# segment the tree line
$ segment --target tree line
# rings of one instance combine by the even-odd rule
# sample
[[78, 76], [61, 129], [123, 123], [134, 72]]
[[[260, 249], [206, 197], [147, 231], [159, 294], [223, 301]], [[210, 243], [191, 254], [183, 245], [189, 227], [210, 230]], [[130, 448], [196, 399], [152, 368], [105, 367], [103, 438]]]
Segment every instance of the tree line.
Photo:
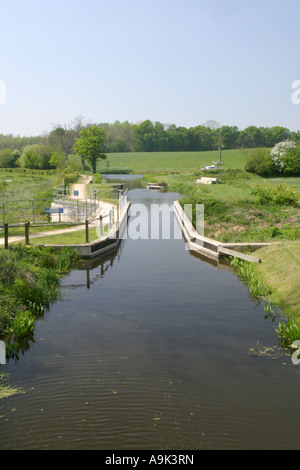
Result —
[[223, 149], [252, 148], [271, 148], [281, 141], [291, 140], [300, 144], [300, 131], [294, 132], [282, 126], [266, 127], [250, 126], [240, 131], [237, 126], [220, 126], [214, 121], [209, 121], [204, 124], [189, 128], [172, 124], [165, 124], [148, 120], [138, 123], [134, 123], [116, 121], [112, 123], [93, 123], [87, 122], [79, 116], [67, 126], [59, 124], [54, 125], [50, 132], [40, 136], [24, 137], [0, 134], [0, 167], [22, 167], [36, 169], [68, 168], [72, 171], [80, 168], [83, 162], [83, 156], [78, 154], [79, 147], [74, 144], [82, 137], [82, 131], [94, 127], [101, 128], [101, 147], [100, 152], [102, 156], [106, 153], [135, 152], [184, 151], [206, 151], [218, 149], [221, 145]]

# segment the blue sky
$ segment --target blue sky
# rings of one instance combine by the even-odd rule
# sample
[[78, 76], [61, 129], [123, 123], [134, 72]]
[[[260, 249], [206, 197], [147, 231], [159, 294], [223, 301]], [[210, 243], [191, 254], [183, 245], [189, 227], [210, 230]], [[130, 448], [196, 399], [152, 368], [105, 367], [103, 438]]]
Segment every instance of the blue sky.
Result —
[[147, 119], [189, 127], [214, 119], [222, 125], [237, 125], [241, 130], [249, 125], [264, 126], [282, 125], [292, 130], [300, 130], [300, 106], [292, 103], [292, 82], [300, 79], [300, 4], [299, 0], [76, 0], [0, 0], [1, 23], [0, 82], [5, 83], [6, 93], [5, 104], [0, 104], [0, 133], [35, 135], [50, 131], [57, 124], [67, 125], [77, 116], [83, 116], [87, 121], [100, 122], [128, 121], [133, 123]]

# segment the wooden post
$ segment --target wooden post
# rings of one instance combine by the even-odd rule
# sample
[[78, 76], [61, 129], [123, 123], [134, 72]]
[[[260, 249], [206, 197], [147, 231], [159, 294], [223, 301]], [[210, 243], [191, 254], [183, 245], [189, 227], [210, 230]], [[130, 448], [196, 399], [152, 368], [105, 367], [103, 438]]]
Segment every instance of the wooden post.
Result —
[[4, 248], [7, 249], [8, 249], [8, 223], [5, 223], [4, 226], [4, 242], [5, 240]]
[[86, 229], [86, 243], [89, 243], [89, 223], [87, 219], [85, 223]]
[[30, 222], [26, 222], [25, 225], [25, 244], [28, 245], [30, 244], [29, 237], [29, 232]]
[[100, 215], [100, 231], [101, 237], [103, 234], [103, 217], [104, 216]]
[[35, 223], [35, 219], [34, 206], [34, 199], [32, 199], [32, 223], [34, 224]]
[[3, 216], [2, 214], [3, 220], [3, 227], [5, 224], [5, 204], [3, 201], [2, 206], [2, 210]]

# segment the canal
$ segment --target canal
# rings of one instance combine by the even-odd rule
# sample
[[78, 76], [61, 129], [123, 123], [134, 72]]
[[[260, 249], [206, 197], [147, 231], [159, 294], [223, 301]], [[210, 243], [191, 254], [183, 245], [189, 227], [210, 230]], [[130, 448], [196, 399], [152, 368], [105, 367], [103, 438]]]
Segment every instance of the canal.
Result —
[[[226, 265], [209, 260], [187, 250], [184, 239], [173, 236], [168, 239], [124, 239], [117, 251], [97, 260], [81, 262], [61, 283], [61, 297], [36, 325], [34, 340], [30, 348], [16, 361], [10, 360], [2, 369], [10, 375], [11, 385], [22, 388], [25, 392], [0, 401], [0, 449], [35, 449], [176, 450], [255, 449], [298, 449], [299, 397], [300, 366], [293, 365], [290, 358], [279, 349], [275, 329], [279, 319], [266, 316], [263, 306], [251, 301], [247, 289]], [[142, 188], [139, 180], [123, 176], [122, 182], [129, 187], [129, 198], [132, 204], [142, 204], [149, 208], [154, 204], [171, 204], [180, 196], [174, 193], [154, 192]]]

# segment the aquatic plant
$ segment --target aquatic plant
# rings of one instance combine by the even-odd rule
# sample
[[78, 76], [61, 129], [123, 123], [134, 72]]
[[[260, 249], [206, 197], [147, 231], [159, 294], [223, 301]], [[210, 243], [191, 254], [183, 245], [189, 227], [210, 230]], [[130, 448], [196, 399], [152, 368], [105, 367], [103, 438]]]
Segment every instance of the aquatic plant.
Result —
[[300, 325], [294, 320], [290, 318], [291, 319], [288, 319], [286, 323], [283, 321], [279, 322], [276, 332], [279, 338], [280, 342], [281, 345], [285, 347], [292, 347], [292, 343], [295, 341], [300, 341]]
[[9, 375], [6, 373], [2, 372], [1, 367], [0, 365], [0, 400], [10, 397], [18, 393], [26, 393], [22, 389], [14, 387], [11, 387], [8, 382], [9, 382]]
[[272, 292], [270, 289], [263, 285], [253, 268], [252, 264], [250, 262], [233, 257], [231, 260], [231, 265], [241, 281], [246, 285], [249, 291], [251, 298], [259, 300], [265, 297]]
[[7, 328], [8, 336], [12, 335], [17, 338], [21, 338], [22, 339], [31, 336], [34, 330], [35, 317], [33, 316], [31, 312], [27, 311], [19, 311], [17, 315], [15, 317], [13, 322], [11, 326], [11, 328]]

